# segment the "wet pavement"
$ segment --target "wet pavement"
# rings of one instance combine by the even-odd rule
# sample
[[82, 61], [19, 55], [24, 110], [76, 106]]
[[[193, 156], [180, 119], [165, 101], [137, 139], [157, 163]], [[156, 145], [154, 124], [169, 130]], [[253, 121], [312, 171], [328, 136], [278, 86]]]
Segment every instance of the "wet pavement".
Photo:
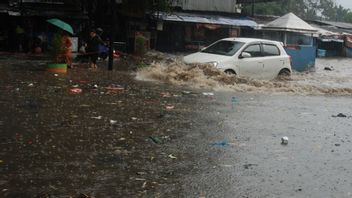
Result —
[[[351, 120], [352, 104], [351, 97], [314, 96], [301, 96], [249, 94], [231, 94], [227, 93], [217, 93], [218, 104], [212, 106], [210, 116], [214, 118], [219, 127], [208, 132], [208, 139], [199, 141], [198, 145], [203, 145], [209, 158], [214, 160], [208, 164], [201, 174], [197, 173], [186, 177], [184, 181], [185, 193], [183, 197], [191, 197], [188, 192], [196, 192], [193, 197], [240, 197], [351, 197], [352, 181], [350, 177], [352, 170], [350, 165], [352, 148], [351, 144], [352, 138], [350, 132], [352, 124]], [[232, 97], [236, 97], [238, 102], [235, 108], [231, 108]], [[283, 146], [281, 139], [284, 135], [288, 137], [288, 144]], [[221, 142], [220, 146], [209, 146], [208, 142]], [[335, 116], [342, 113], [348, 117]]]
[[[177, 86], [154, 82], [136, 81], [134, 72], [107, 71], [103, 68], [93, 71], [82, 68], [71, 69], [66, 75], [45, 72], [46, 60], [21, 56], [0, 56], [0, 63], [0, 145], [0, 197], [76, 197], [80, 194], [95, 197], [348, 197], [352, 196], [351, 166], [349, 165], [352, 147], [350, 134], [352, 110], [351, 96], [336, 96], [324, 93], [297, 94], [291, 91], [285, 92], [268, 89], [263, 93], [263, 87], [253, 85], [250, 91], [232, 91], [227, 87], [216, 87], [217, 92], [206, 86], [194, 88], [182, 84]], [[283, 135], [289, 138], [287, 145], [281, 145]], [[342, 112], [346, 117], [335, 117]], [[293, 82], [279, 82], [287, 85]], [[259, 91], [255, 93], [256, 86]]]

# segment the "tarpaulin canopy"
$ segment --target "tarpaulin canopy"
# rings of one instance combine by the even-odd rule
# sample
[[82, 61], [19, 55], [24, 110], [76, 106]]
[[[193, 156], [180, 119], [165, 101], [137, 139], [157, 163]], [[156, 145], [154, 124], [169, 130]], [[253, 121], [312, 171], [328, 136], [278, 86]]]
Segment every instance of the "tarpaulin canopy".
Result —
[[186, 13], [174, 13], [170, 14], [164, 13], [159, 13], [159, 18], [165, 21], [184, 22], [194, 23], [215, 24], [225, 25], [234, 26], [242, 26], [251, 27], [253, 28], [257, 26], [257, 23], [254, 21], [246, 19], [226, 17], [215, 15], [196, 14]]
[[283, 31], [290, 32], [309, 33], [315, 33], [318, 31], [310, 25], [292, 13], [289, 13], [267, 24], [262, 27], [264, 30]]

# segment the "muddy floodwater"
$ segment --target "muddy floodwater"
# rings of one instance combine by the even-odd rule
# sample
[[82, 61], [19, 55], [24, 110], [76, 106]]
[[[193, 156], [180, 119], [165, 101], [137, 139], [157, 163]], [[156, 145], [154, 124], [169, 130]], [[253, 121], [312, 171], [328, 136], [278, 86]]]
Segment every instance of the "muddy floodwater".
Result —
[[[177, 61], [178, 56], [158, 57], [167, 55], [157, 54], [152, 57], [155, 61], [148, 67], [141, 68], [137, 71], [117, 71], [118, 64], [113, 72], [107, 72], [103, 62], [99, 70], [90, 70], [80, 67], [69, 70], [67, 74], [53, 74], [45, 71], [46, 59], [17, 55], [0, 55], [0, 197], [10, 198], [83, 197], [109, 198], [124, 197], [348, 197], [352, 196], [351, 162], [352, 88], [350, 59], [317, 59], [316, 72], [294, 73], [289, 80], [260, 81], [226, 76], [213, 68], [198, 65], [186, 66]], [[282, 145], [280, 139], [288, 136], [288, 145]]]
[[283, 93], [288, 93], [304, 95], [323, 95], [327, 94], [336, 95], [352, 95], [352, 80], [350, 77], [352, 72], [351, 59], [346, 58], [324, 59], [317, 59], [316, 66], [314, 71], [304, 72], [300, 73], [294, 72], [289, 80], [259, 80], [243, 78], [230, 77], [210, 66], [202, 65], [186, 65], [182, 63], [182, 57], [170, 57], [166, 62], [158, 62], [147, 68], [141, 69], [137, 74], [137, 79], [144, 80], [148, 80], [166, 82], [175, 85], [179, 85], [200, 88], [210, 88], [221, 91], [221, 90], [242, 92]]

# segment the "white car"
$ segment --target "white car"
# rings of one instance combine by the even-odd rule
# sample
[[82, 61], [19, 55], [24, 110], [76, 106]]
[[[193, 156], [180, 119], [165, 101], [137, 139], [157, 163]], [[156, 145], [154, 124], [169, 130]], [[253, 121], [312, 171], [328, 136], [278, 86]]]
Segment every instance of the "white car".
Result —
[[199, 52], [185, 56], [183, 60], [186, 64], [197, 63], [206, 63], [211, 64], [229, 74], [259, 79], [273, 79], [280, 75], [287, 76], [291, 75], [291, 58], [285, 51], [281, 42], [260, 39], [244, 38], [227, 38], [218, 41], [203, 49]]

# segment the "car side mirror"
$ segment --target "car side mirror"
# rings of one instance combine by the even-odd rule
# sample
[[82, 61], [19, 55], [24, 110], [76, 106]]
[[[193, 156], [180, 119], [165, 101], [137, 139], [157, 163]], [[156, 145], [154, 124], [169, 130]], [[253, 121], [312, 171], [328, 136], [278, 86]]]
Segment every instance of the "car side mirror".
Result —
[[241, 59], [246, 58], [250, 58], [251, 56], [251, 54], [247, 52], [242, 52], [240, 56], [238, 57]]

